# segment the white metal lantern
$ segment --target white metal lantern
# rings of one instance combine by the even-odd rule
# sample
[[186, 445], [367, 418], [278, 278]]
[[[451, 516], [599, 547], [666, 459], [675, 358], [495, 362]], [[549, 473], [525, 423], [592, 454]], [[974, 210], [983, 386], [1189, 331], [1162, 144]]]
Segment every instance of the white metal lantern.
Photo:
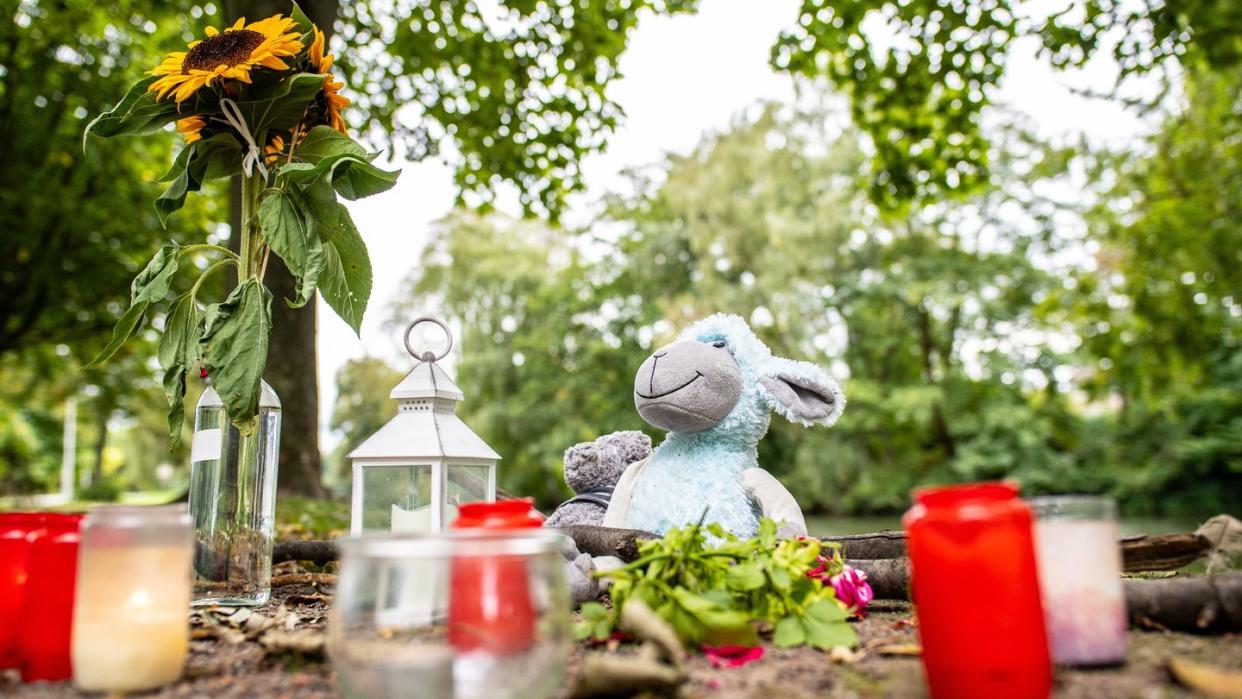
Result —
[[[420, 362], [389, 394], [399, 402], [396, 416], [349, 454], [352, 464], [351, 532], [432, 532], [444, 530], [456, 518], [458, 503], [495, 500], [496, 464], [500, 456], [455, 415], [456, 406], [465, 396], [437, 362], [447, 356], [454, 340], [445, 323], [433, 318], [418, 318], [405, 330], [405, 347]], [[425, 321], [442, 327], [449, 341], [439, 357], [431, 352], [418, 353], [409, 345], [412, 329]]]

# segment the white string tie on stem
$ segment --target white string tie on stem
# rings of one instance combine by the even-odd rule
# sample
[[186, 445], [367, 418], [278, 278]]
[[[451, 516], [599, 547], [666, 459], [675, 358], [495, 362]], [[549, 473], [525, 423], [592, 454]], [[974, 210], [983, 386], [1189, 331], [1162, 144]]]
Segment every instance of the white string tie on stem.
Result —
[[263, 163], [262, 153], [249, 129], [237, 104], [231, 98], [221, 98], [220, 105], [224, 119], [240, 134], [247, 147], [247, 152], [242, 161], [243, 173], [249, 178], [256, 167], [265, 178], [269, 175]]

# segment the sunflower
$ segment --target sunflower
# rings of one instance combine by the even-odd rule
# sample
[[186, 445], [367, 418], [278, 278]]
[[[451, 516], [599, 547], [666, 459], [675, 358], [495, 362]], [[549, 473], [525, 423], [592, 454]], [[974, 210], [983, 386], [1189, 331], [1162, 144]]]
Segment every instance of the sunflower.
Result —
[[326, 41], [325, 36], [317, 27], [313, 27], [314, 38], [309, 51], [309, 58], [311, 65], [316, 72], [325, 74], [324, 90], [321, 96], [312, 107], [311, 112], [318, 112], [319, 119], [341, 133], [347, 133], [345, 124], [340, 111], [351, 103], [350, 99], [338, 93], [343, 86], [343, 82], [336, 82], [333, 74], [329, 72], [334, 60], [334, 55], [324, 53]]
[[197, 116], [193, 116], [180, 119], [176, 122], [176, 128], [177, 132], [183, 135], [187, 144], [193, 143], [201, 139], [201, 131], [207, 123], [204, 118]]
[[264, 148], [265, 161], [269, 163], [275, 162], [284, 151], [285, 141], [283, 137], [277, 133], [272, 133], [267, 143]]
[[250, 71], [257, 66], [284, 71], [290, 67], [280, 58], [297, 55], [303, 49], [294, 19], [276, 15], [267, 19], [246, 25], [244, 17], [222, 32], [208, 26], [206, 39], [189, 43], [188, 51], [170, 53], [151, 73], [161, 77], [150, 85], [149, 91], [157, 93], [158, 100], [172, 93], [178, 105], [202, 87], [209, 86], [218, 79], [234, 79], [247, 83], [251, 82]]

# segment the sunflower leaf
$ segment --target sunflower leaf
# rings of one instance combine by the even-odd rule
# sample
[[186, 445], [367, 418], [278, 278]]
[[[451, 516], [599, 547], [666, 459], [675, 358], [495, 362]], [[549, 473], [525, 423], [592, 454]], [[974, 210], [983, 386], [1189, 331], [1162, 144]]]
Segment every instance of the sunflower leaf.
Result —
[[131, 306], [144, 301], [149, 303], [161, 301], [166, 297], [170, 289], [172, 280], [179, 268], [177, 245], [169, 243], [162, 246], [151, 259], [146, 266], [134, 279], [131, 284]]
[[323, 242], [324, 259], [318, 287], [321, 294], [330, 307], [358, 333], [372, 288], [372, 268], [366, 248], [347, 211], [341, 206], [339, 223], [334, 229], [326, 229], [321, 225], [318, 230]]
[[291, 10], [289, 15], [295, 22], [303, 38], [303, 43], [309, 45], [307, 38], [311, 34], [314, 27], [313, 23], [301, 8], [297, 2], [292, 2]]
[[389, 171], [376, 167], [368, 161], [362, 161], [350, 158], [334, 178], [334, 185], [338, 193], [343, 197], [350, 200], [355, 200], [373, 195], [387, 190], [394, 186], [401, 171]]
[[182, 207], [188, 193], [200, 190], [204, 181], [234, 174], [240, 170], [240, 146], [234, 137], [227, 133], [220, 133], [187, 145], [179, 152], [170, 169], [160, 180], [171, 182], [155, 201], [155, 208], [162, 224], [166, 224], [167, 218]]
[[175, 449], [180, 441], [184, 409], [184, 398], [186, 387], [186, 374], [190, 366], [197, 360], [198, 342], [202, 329], [196, 305], [187, 293], [178, 299], [168, 313], [163, 334], [158, 347], [159, 364], [164, 368], [163, 385], [169, 405], [168, 420], [170, 439], [170, 450]]
[[114, 327], [111, 339], [95, 358], [85, 366], [89, 368], [98, 366], [108, 359], [130, 338], [137, 333], [144, 315], [150, 304], [146, 300], [130, 306], [117, 322]]
[[153, 93], [147, 91], [158, 76], [150, 76], [134, 84], [122, 99], [111, 109], [99, 115], [87, 126], [83, 136], [83, 146], [85, 150], [88, 136], [92, 135], [104, 138], [123, 135], [135, 135], [151, 133], [178, 119], [203, 113], [209, 108], [203, 99], [196, 96], [179, 105], [173, 101], [157, 101]]
[[325, 158], [338, 155], [353, 155], [361, 158], [367, 156], [366, 150], [359, 144], [351, 138], [337, 131], [329, 126], [321, 125], [313, 128], [300, 140], [294, 152], [294, 159], [312, 163], [317, 163]]
[[204, 315], [203, 334], [201, 340], [204, 364], [233, 424], [246, 436], [253, 431], [259, 403], [260, 382], [267, 360], [271, 322], [271, 292], [256, 278], [250, 278], [241, 283], [223, 303], [209, 305]]
[[315, 230], [314, 222], [295, 201], [296, 193], [289, 191], [281, 191], [266, 197], [259, 207], [259, 219], [264, 233], [271, 248], [286, 264], [299, 281], [296, 297], [288, 303], [295, 309], [304, 305], [313, 298], [319, 276], [324, 264], [325, 255], [323, 244]]
[[294, 128], [301, 120], [308, 106], [324, 88], [325, 75], [316, 73], [299, 73], [274, 84], [245, 86], [237, 101], [239, 109], [248, 127], [258, 140], [267, 130], [288, 130]]

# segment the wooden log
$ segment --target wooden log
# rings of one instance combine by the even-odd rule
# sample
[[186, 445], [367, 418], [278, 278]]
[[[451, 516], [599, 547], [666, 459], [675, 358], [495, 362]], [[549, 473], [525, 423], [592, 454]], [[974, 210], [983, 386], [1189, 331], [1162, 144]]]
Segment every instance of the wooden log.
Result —
[[[1123, 559], [1123, 571], [1128, 572], [1175, 570], [1197, 560], [1211, 548], [1206, 538], [1196, 534], [1169, 534], [1152, 536], [1144, 535], [1122, 538], [1119, 543]], [[843, 544], [843, 554], [847, 560], [871, 560], [900, 558], [906, 556], [905, 533], [895, 531], [882, 531], [877, 533], [834, 537], [822, 537], [824, 541], [837, 542]]]
[[842, 554], [847, 560], [854, 559], [876, 560], [881, 559], [898, 559], [906, 556], [906, 537], [903, 531], [884, 530], [879, 532], [866, 534], [828, 537], [822, 537], [821, 541], [842, 543]]
[[285, 541], [274, 544], [272, 557], [273, 563], [280, 563], [288, 561], [305, 561], [319, 565], [338, 560], [339, 553], [333, 541]]
[[626, 562], [638, 559], [638, 544], [641, 540], [660, 538], [655, 534], [640, 530], [612, 528], [590, 525], [571, 525], [551, 528], [572, 538], [580, 552], [596, 556], [615, 556]]
[[[1127, 609], [1131, 625], [1138, 628], [1175, 630], [1199, 633], [1218, 633], [1242, 631], [1242, 573], [1227, 573], [1213, 576], [1190, 576], [1161, 579], [1127, 579], [1123, 581]], [[866, 573], [877, 599], [909, 599], [910, 568], [906, 559], [854, 560], [849, 564]], [[963, 604], [969, 604], [967, 589], [964, 593]]]
[[1226, 573], [1209, 576], [1193, 576], [1162, 579], [1128, 579], [1124, 580], [1127, 605], [1131, 625], [1142, 628], [1171, 629], [1202, 633], [1219, 633], [1242, 630], [1242, 573]]
[[846, 559], [849, 565], [866, 573], [868, 580], [877, 599], [904, 600], [909, 599], [909, 586], [910, 576], [908, 558], [895, 558], [893, 559], [865, 560], [854, 560]]

